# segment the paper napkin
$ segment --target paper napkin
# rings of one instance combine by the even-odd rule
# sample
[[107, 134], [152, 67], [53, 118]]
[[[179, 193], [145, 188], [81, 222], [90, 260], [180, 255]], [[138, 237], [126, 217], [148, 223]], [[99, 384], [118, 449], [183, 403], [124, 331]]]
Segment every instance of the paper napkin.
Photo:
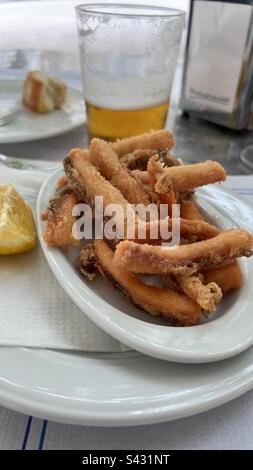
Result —
[[[48, 266], [41, 249], [38, 243], [37, 248], [24, 254], [8, 256], [0, 256], [0, 345], [20, 346], [65, 349], [95, 352], [121, 352], [129, 349], [105, 333], [83, 314], [68, 297], [58, 283]], [[48, 175], [45, 171], [35, 171], [19, 170], [7, 168], [0, 163], [0, 184], [11, 183], [23, 196], [34, 210], [37, 196], [40, 186]], [[51, 162], [40, 162], [41, 170]]]

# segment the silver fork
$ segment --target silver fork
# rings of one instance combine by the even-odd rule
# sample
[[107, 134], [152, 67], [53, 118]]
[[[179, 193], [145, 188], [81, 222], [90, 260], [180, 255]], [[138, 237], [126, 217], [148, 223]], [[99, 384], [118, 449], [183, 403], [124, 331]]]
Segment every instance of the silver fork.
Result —
[[17, 107], [10, 112], [3, 115], [0, 115], [0, 126], [2, 126], [6, 125], [11, 122], [19, 116], [22, 111], [22, 109], [21, 107]]
[[48, 172], [53, 171], [61, 167], [59, 163], [53, 166], [46, 167], [42, 167], [40, 166], [27, 163], [21, 160], [17, 160], [0, 153], [0, 162], [6, 166], [10, 168], [21, 170], [35, 170], [44, 172]]

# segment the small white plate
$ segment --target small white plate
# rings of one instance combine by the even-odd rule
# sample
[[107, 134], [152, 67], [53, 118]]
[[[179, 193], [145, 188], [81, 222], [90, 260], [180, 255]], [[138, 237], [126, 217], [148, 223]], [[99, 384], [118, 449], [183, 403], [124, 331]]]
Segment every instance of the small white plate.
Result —
[[[63, 254], [60, 250], [48, 247], [42, 238], [43, 224], [40, 219], [40, 215], [47, 205], [49, 199], [54, 192], [57, 180], [61, 174], [61, 170], [57, 170], [42, 186], [37, 203], [37, 219], [40, 241], [48, 263], [63, 288], [82, 311], [100, 327], [112, 336], [136, 350], [151, 356], [169, 361], [189, 363], [196, 363], [213, 362], [237, 355], [253, 344], [253, 317], [252, 313], [253, 291], [252, 286], [253, 260], [244, 260], [240, 262], [244, 277], [244, 285], [241, 289], [226, 295], [217, 309], [207, 322], [193, 327], [178, 328], [169, 326], [161, 319], [157, 319], [136, 308], [111, 289], [103, 279], [99, 279], [91, 283], [87, 283], [76, 270], [73, 264], [73, 253]], [[219, 186], [213, 185], [197, 192], [199, 202], [211, 221], [219, 225], [222, 229], [238, 226], [244, 226], [253, 232], [253, 213], [251, 208], [241, 199]], [[246, 209], [249, 216], [245, 218]]]
[[30, 141], [52, 137], [65, 133], [75, 128], [85, 124], [86, 120], [83, 97], [79, 91], [69, 88], [66, 102], [62, 108], [46, 114], [39, 114], [22, 107], [21, 101], [23, 82], [22, 80], [14, 80], [0, 79], [0, 103], [3, 114], [15, 107], [20, 105], [23, 109], [14, 120], [4, 126], [0, 126], [0, 144], [7, 143], [14, 143]]

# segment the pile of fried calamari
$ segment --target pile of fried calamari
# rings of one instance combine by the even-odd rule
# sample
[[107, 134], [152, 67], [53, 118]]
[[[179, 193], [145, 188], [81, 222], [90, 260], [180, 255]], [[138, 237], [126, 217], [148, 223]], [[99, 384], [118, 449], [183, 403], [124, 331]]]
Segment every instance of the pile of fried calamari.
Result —
[[[111, 204], [120, 204], [126, 214], [130, 204], [167, 204], [169, 212], [174, 203], [180, 204], [180, 229], [181, 243], [176, 249], [165, 249], [161, 239], [152, 240], [150, 233], [155, 224], [171, 229], [172, 218], [145, 222], [145, 235], [141, 237], [137, 229], [134, 238], [119, 240], [113, 244], [105, 239], [96, 239], [82, 248], [78, 260], [78, 268], [86, 279], [92, 280], [96, 273], [100, 274], [115, 288], [124, 294], [136, 305], [153, 315], [162, 315], [170, 325], [181, 326], [191, 326], [199, 323], [201, 314], [207, 315], [214, 310], [224, 294], [232, 289], [240, 288], [244, 282], [237, 258], [252, 255], [253, 236], [243, 229], [231, 229], [223, 231], [206, 221], [194, 200], [193, 191], [197, 187], [225, 180], [226, 175], [223, 167], [213, 160], [190, 165], [184, 165], [169, 153], [176, 143], [170, 131], [160, 130], [110, 143], [96, 138], [92, 140], [89, 149], [73, 149], [63, 162], [65, 175], [60, 178], [56, 194], [41, 217], [45, 222], [44, 239], [48, 245], [64, 248], [81, 243], [73, 236], [72, 227], [76, 219], [72, 212], [73, 207], [83, 201], [93, 209], [96, 196], [103, 196], [104, 206]], [[146, 284], [145, 279], [146, 274], [158, 277], [161, 287]]]

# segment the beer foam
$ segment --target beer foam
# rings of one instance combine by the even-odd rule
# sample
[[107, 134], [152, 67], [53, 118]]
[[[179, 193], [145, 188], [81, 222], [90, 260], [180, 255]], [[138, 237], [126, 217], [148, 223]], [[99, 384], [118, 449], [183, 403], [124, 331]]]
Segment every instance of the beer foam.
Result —
[[96, 26], [95, 30], [85, 32], [79, 37], [82, 60], [84, 99], [94, 106], [116, 110], [131, 110], [148, 108], [159, 105], [164, 102], [168, 101], [179, 47], [179, 34], [172, 35], [172, 30], [166, 40], [161, 41], [160, 35], [144, 22], [143, 24], [138, 20], [137, 24], [131, 22], [127, 30], [121, 29], [117, 23], [112, 23], [109, 28], [107, 24]]

